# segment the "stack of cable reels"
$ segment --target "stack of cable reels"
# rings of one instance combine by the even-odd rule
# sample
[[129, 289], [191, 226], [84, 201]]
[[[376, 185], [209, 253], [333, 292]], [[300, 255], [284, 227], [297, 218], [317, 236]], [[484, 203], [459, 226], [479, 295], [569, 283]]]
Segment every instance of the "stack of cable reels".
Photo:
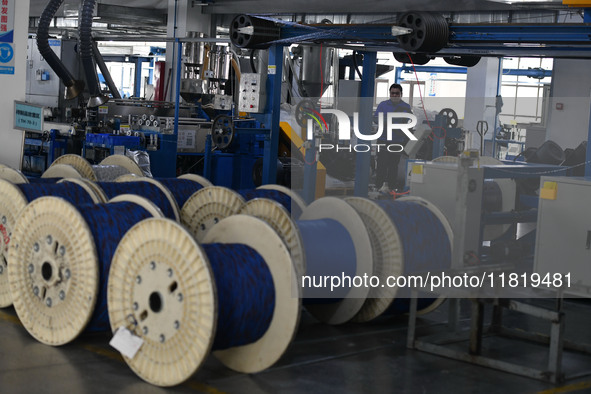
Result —
[[[449, 268], [451, 263], [451, 249], [453, 235], [451, 227], [442, 212], [434, 205], [419, 197], [407, 197], [391, 201], [383, 201], [377, 202], [366, 198], [354, 197], [348, 197], [344, 200], [351, 205], [360, 215], [369, 233], [372, 246], [374, 262], [374, 276], [379, 279], [379, 284], [387, 284], [388, 278], [411, 274], [414, 268], [440, 270]], [[367, 300], [352, 322], [368, 322], [380, 316], [388, 311], [406, 312], [405, 301], [400, 301], [405, 292], [398, 287], [386, 285], [371, 287]], [[412, 209], [425, 215], [426, 220], [419, 220], [414, 216], [408, 218], [401, 215], [394, 216], [389, 212], [391, 207], [410, 203], [414, 204], [412, 208], [404, 207], [408, 211]], [[426, 313], [433, 310], [443, 302], [443, 298], [422, 298], [419, 303], [419, 313]], [[425, 245], [412, 241], [422, 233], [432, 232], [434, 227], [439, 230], [432, 239], [433, 245]], [[441, 260], [433, 254], [440, 254], [446, 256], [441, 264], [428, 265]], [[411, 238], [408, 234], [411, 220], [414, 224]], [[436, 246], [438, 241], [443, 241], [443, 245], [439, 250]]]
[[[277, 202], [266, 199], [255, 199], [248, 202], [241, 212], [264, 220], [278, 233], [290, 252], [298, 274], [298, 289], [304, 286], [304, 275], [310, 279], [309, 283], [314, 283], [327, 277], [346, 275], [352, 277], [362, 277], [366, 274], [371, 276], [373, 272], [372, 247], [369, 235], [359, 214], [343, 200], [333, 197], [324, 197], [307, 206], [298, 222], [291, 218], [289, 213]], [[369, 288], [352, 286], [335, 293], [324, 284], [315, 289], [307, 287], [303, 290], [304, 304], [307, 310], [320, 321], [330, 324], [341, 324], [352, 320], [362, 307], [369, 292]]]
[[104, 201], [87, 185], [74, 180], [67, 180], [62, 183], [49, 184], [39, 183], [31, 184], [27, 183], [15, 184], [0, 179], [0, 295], [0, 307], [7, 307], [12, 305], [12, 297], [9, 286], [7, 256], [14, 230], [20, 219], [20, 214], [30, 202], [45, 196], [54, 196], [62, 198], [74, 204], [96, 204]]
[[114, 181], [120, 176], [127, 174], [134, 174], [138, 176], [145, 176], [140, 167], [131, 159], [123, 155], [113, 155], [106, 158], [98, 165], [92, 165], [85, 159], [79, 155], [67, 154], [57, 158], [44, 173], [41, 177], [81, 177], [95, 182], [100, 181]]
[[106, 295], [108, 274], [113, 254], [121, 238], [132, 226], [144, 219], [161, 216], [161, 211], [149, 201], [134, 195], [130, 201], [123, 195], [106, 204], [89, 204], [76, 206], [61, 198], [53, 197], [41, 197], [28, 204], [21, 214], [14, 230], [8, 253], [8, 269], [10, 288], [17, 314], [26, 330], [40, 342], [54, 346], [69, 343], [84, 331], [101, 331], [109, 329]]
[[224, 218], [234, 215], [240, 212], [245, 203], [244, 198], [232, 190], [224, 187], [216, 186], [210, 186], [201, 189], [191, 196], [182, 207], [181, 212], [181, 222], [189, 231], [194, 236], [198, 242], [202, 241], [206, 233]]
[[108, 294], [110, 320], [112, 331], [125, 327], [144, 341], [135, 355], [123, 358], [141, 378], [156, 385], [169, 386], [181, 383], [195, 373], [211, 349], [220, 361], [233, 370], [246, 373], [259, 372], [272, 366], [284, 353], [295, 335], [299, 322], [301, 305], [295, 273], [289, 253], [283, 242], [271, 227], [259, 219], [244, 215], [235, 215], [222, 220], [206, 234], [200, 247], [184, 228], [170, 221], [158, 219], [145, 220], [130, 230], [122, 240], [113, 259]]

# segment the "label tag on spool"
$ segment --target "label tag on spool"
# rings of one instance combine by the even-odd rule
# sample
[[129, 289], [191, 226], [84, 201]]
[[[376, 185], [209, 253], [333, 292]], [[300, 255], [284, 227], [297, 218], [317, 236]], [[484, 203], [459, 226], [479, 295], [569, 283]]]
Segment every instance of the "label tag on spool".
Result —
[[133, 359], [137, 352], [138, 352], [144, 341], [142, 338], [135, 335], [125, 327], [119, 327], [115, 333], [109, 344], [117, 350], [123, 355], [128, 358]]

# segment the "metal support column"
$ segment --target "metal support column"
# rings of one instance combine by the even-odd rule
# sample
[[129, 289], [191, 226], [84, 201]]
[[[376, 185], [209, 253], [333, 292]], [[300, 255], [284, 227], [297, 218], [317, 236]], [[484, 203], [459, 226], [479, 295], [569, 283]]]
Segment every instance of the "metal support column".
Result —
[[138, 98], [140, 97], [141, 93], [142, 77], [141, 79], [142, 73], [142, 66], [143, 62], [141, 57], [137, 57], [135, 60], [135, 75], [134, 92], [134, 96]]
[[[316, 156], [317, 155], [316, 148], [316, 139], [315, 137], [303, 143], [305, 147], [306, 145], [305, 156], [304, 176], [303, 195], [304, 201], [308, 204], [312, 203], [315, 199], [316, 187], [317, 163]], [[313, 129], [313, 125], [309, 125], [309, 129]], [[312, 123], [311, 118], [307, 122]]]
[[[377, 52], [363, 52], [363, 76], [361, 84], [361, 98], [359, 120], [359, 131], [365, 134], [371, 134], [372, 126], [373, 102], [375, 83], [375, 77], [377, 65]], [[367, 197], [368, 193], [369, 182], [370, 164], [371, 152], [356, 152], [355, 185], [354, 192], [355, 196]], [[354, 144], [353, 139], [350, 143]]]
[[267, 82], [267, 99], [265, 117], [265, 127], [270, 130], [269, 138], [265, 139], [263, 166], [263, 184], [272, 184], [276, 183], [277, 171], [278, 150], [280, 131], [280, 118], [281, 90], [283, 59], [283, 46], [279, 45], [272, 45], [269, 49], [269, 56]]
[[587, 148], [586, 152], [585, 169], [585, 177], [591, 177], [591, 109], [590, 107], [589, 126], [588, 131]]

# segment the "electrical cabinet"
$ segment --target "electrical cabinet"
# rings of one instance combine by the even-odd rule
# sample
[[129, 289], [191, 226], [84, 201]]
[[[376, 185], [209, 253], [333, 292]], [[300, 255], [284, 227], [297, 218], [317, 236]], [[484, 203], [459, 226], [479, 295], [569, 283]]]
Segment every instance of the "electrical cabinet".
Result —
[[541, 182], [534, 270], [541, 275], [558, 273], [566, 275], [570, 273], [571, 287], [564, 289], [566, 293], [589, 297], [591, 293], [591, 211], [587, 206], [591, 198], [591, 180], [580, 178], [554, 177], [542, 177]]

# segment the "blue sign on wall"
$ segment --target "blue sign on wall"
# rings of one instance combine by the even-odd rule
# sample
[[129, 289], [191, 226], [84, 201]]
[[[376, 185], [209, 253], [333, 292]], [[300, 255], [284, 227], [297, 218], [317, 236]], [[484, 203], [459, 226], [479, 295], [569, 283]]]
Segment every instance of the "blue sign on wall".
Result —
[[23, 130], [32, 131], [36, 131], [43, 132], [43, 106], [36, 105], [15, 101], [15, 121], [14, 128]]

